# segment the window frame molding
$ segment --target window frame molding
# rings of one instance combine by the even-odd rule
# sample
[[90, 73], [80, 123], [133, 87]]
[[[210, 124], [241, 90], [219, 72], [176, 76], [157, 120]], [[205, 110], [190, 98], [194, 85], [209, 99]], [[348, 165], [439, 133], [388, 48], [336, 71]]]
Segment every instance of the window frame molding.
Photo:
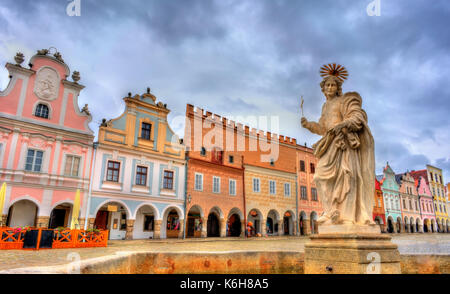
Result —
[[[269, 180], [269, 195], [277, 196], [276, 195], [276, 181], [274, 180]], [[272, 189], [271, 185], [273, 183], [274, 192], [272, 194], [271, 187]]]
[[[215, 176], [213, 176], [212, 187], [212, 193], [219, 194], [221, 193], [221, 177]], [[213, 182], [217, 179], [218, 181], [218, 190], [217, 193], [214, 189], [215, 183]]]
[[[80, 155], [69, 153], [64, 152], [63, 154], [64, 158], [61, 173], [61, 175], [66, 177], [77, 178], [81, 178], [82, 170], [80, 167], [84, 165], [84, 157], [81, 155]], [[65, 169], [67, 162], [67, 158], [68, 156], [77, 157], [80, 159], [79, 164], [78, 171], [78, 175], [76, 176], [71, 175], [66, 175], [65, 173]], [[73, 161], [72, 163], [72, 169], [73, 167]]]
[[[287, 182], [285, 182], [284, 185], [284, 196], [287, 197], [291, 197], [291, 193], [292, 195], [291, 190], [292, 190], [291, 187], [292, 189], [291, 185], [292, 187], [291, 183]], [[289, 187], [289, 191], [288, 192], [290, 193], [286, 194], [286, 187]]]
[[[260, 193], [261, 191], [261, 183], [260, 178], [256, 177], [253, 177], [252, 180], [252, 192], [255, 193]], [[257, 180], [258, 184], [258, 191], [255, 191], [255, 180]]]
[[[229, 195], [232, 196], [236, 196], [237, 194], [237, 180], [235, 179], [229, 179]], [[234, 192], [232, 195], [231, 190], [231, 183], [234, 182]]]
[[[42, 173], [42, 172], [44, 165], [46, 156], [45, 154], [45, 150], [39, 148], [27, 146], [26, 148], [25, 157], [23, 168], [24, 171], [27, 172], [38, 173]], [[42, 160], [41, 165], [39, 171], [36, 171], [34, 170], [36, 157], [36, 151], [38, 151], [42, 152]], [[29, 150], [34, 150], [35, 152], [33, 157], [33, 161], [32, 165], [31, 170], [27, 170], [26, 167], [27, 163], [28, 153]]]
[[[36, 101], [34, 105], [33, 104], [32, 116], [35, 117], [47, 120], [51, 120], [53, 117], [53, 108], [52, 108], [50, 103], [46, 101], [41, 100], [37, 100], [39, 101]], [[48, 117], [46, 118], [41, 116], [37, 116], [36, 114], [37, 106], [41, 104], [47, 106], [48, 110]]]
[[[203, 173], [195, 172], [194, 175], [194, 190], [197, 191], [203, 192], [204, 188], [204, 177]], [[201, 176], [201, 185], [200, 189], [197, 189], [197, 175]]]

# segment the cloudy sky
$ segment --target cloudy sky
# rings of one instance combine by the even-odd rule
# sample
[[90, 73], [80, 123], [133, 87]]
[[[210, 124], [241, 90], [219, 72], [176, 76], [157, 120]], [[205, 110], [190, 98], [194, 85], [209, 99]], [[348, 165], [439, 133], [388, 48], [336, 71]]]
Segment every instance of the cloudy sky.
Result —
[[[304, 114], [310, 121], [319, 119], [324, 98], [319, 88], [320, 78], [318, 72], [321, 65], [332, 62], [345, 65], [350, 75], [343, 87], [344, 91], [358, 91], [361, 95], [376, 144], [377, 175], [388, 160], [396, 173], [425, 168], [425, 164], [432, 164], [443, 169], [445, 182], [450, 181], [450, 79], [450, 41], [449, 26], [450, 4], [448, 0], [381, 0], [380, 16], [368, 16], [366, 9], [371, 0], [323, 0], [319, 1], [307, 0], [146, 0], [141, 1], [81, 0], [81, 16], [70, 17], [65, 13], [69, 0], [1, 0], [0, 5], [0, 63], [12, 62], [16, 51], [22, 51], [28, 60], [38, 49], [56, 47], [72, 70], [81, 71], [81, 81], [86, 87], [80, 96], [79, 105], [88, 104], [94, 118], [90, 128], [96, 131], [102, 118], [115, 118], [125, 109], [122, 99], [129, 92], [140, 95], [149, 86], [154, 94], [171, 109], [169, 120], [174, 130], [182, 137], [186, 102], [220, 115], [244, 121], [251, 117], [279, 116], [279, 132], [309, 146], [320, 138], [300, 127], [300, 95], [304, 95]], [[0, 68], [0, 85], [4, 90], [8, 81], [7, 69]], [[265, 129], [264, 125], [250, 124]]]

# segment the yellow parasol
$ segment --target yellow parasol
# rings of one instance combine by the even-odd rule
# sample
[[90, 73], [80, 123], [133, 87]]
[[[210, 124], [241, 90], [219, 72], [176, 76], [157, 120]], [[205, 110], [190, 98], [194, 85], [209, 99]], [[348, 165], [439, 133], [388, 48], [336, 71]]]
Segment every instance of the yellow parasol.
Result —
[[80, 210], [80, 193], [79, 189], [77, 189], [73, 207], [70, 230], [71, 229], [79, 229], [79, 223], [78, 218]]
[[3, 212], [4, 202], [6, 194], [6, 182], [4, 182], [0, 190], [0, 226], [3, 226]]

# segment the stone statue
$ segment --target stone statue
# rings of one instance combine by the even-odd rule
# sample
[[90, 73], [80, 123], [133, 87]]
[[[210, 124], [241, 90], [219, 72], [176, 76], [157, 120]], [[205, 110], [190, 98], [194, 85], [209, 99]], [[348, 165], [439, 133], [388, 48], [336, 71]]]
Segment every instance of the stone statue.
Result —
[[81, 111], [81, 112], [85, 112], [88, 116], [91, 115], [91, 114], [88, 108], [88, 104], [85, 104]]
[[321, 72], [324, 77], [320, 85], [327, 101], [323, 104], [321, 117], [318, 122], [310, 122], [305, 117], [301, 117], [301, 125], [312, 132], [323, 137], [313, 145], [314, 153], [318, 160], [318, 165], [315, 171], [314, 178], [323, 206], [324, 211], [317, 221], [319, 225], [374, 225], [372, 218], [372, 213], [374, 202], [374, 184], [375, 172], [374, 141], [368, 125], [366, 112], [362, 108], [362, 99], [357, 92], [342, 93], [342, 84], [347, 75], [345, 68], [335, 64], [323, 67]]

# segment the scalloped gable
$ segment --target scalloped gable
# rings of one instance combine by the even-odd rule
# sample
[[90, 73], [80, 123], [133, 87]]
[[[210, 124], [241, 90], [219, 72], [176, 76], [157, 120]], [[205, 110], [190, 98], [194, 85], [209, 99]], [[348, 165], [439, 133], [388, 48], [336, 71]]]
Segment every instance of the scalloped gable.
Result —
[[[81, 111], [78, 102], [78, 98], [80, 91], [85, 87], [77, 82], [79, 79], [79, 75], [75, 77], [76, 81], [73, 82], [66, 80], [70, 73], [69, 67], [64, 63], [59, 52], [55, 53], [55, 57], [51, 56], [44, 50], [39, 50], [30, 60], [31, 68], [27, 69], [18, 64], [7, 63], [6, 66], [11, 77], [10, 82], [5, 90], [0, 92], [0, 107], [1, 113], [13, 119], [38, 124], [43, 126], [64, 129], [69, 131], [80, 132], [86, 134], [93, 135], [93, 131], [89, 127], [89, 122], [93, 119], [86, 106]], [[44, 104], [48, 108], [49, 112], [48, 118], [44, 118], [35, 116], [36, 107], [40, 104]]]
[[[130, 148], [144, 152], [158, 153], [165, 156], [180, 158], [184, 158], [184, 146], [179, 143], [178, 137], [172, 130], [168, 124], [167, 120], [167, 116], [170, 111], [165, 104], [161, 102], [155, 103], [156, 97], [150, 93], [149, 87], [146, 94], [132, 96], [130, 92], [128, 96], [123, 98], [125, 105], [124, 111], [119, 117], [108, 120], [104, 119], [99, 131], [99, 142], [103, 144], [108, 144], [119, 147]], [[142, 138], [142, 128], [144, 123], [149, 125], [150, 137]], [[171, 144], [173, 139], [175, 144]]]

